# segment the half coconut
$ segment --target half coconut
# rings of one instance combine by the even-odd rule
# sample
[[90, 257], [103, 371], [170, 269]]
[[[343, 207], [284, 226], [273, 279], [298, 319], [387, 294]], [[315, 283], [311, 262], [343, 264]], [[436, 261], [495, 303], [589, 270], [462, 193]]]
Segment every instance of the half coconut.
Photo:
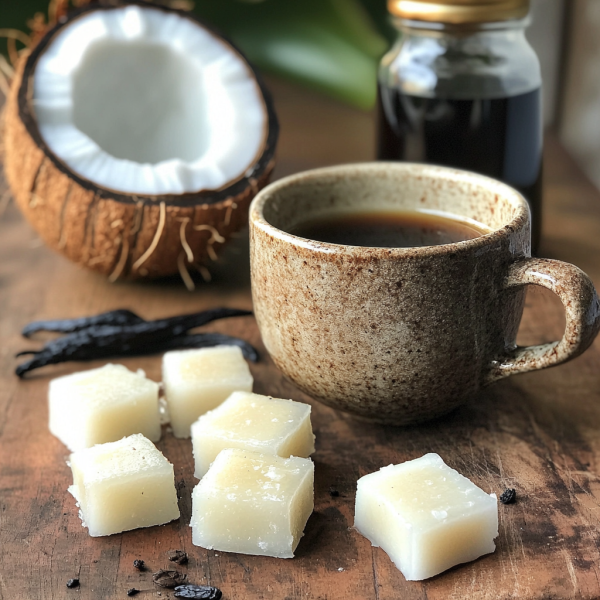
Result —
[[78, 263], [115, 279], [164, 276], [213, 260], [228, 237], [246, 224], [249, 202], [267, 182], [273, 168], [278, 126], [272, 102], [257, 73], [235, 46], [190, 14], [140, 1], [119, 5], [95, 4], [73, 13], [48, 32], [20, 65], [6, 107], [5, 144], [5, 171], [13, 193], [25, 216], [47, 244]]

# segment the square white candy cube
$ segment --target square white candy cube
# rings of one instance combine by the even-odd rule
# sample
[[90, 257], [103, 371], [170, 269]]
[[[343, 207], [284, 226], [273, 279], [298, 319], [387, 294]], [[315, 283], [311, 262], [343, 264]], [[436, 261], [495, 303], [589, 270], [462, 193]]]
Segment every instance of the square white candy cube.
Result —
[[162, 436], [159, 418], [158, 384], [146, 378], [143, 371], [132, 372], [122, 365], [108, 364], [103, 367], [61, 377], [51, 381], [49, 387], [49, 427], [51, 432], [73, 451], [99, 444], [118, 440], [125, 436], [139, 432], [155, 442]]
[[355, 527], [376, 546], [381, 546], [408, 580], [420, 580], [434, 576], [458, 564], [468, 562], [495, 550], [494, 540], [498, 534], [497, 498], [494, 494], [487, 494], [468, 479], [446, 465], [438, 455], [431, 453], [418, 459], [387, 467], [359, 479], [356, 500]]
[[174, 436], [182, 438], [190, 437], [190, 426], [201, 415], [221, 404], [233, 391], [252, 391], [253, 379], [240, 347], [235, 346], [220, 346], [212, 348], [174, 351], [165, 354], [163, 360], [163, 382]]
[[311, 409], [310, 405], [290, 400], [279, 399], [246, 392], [234, 392], [228, 399], [215, 409], [201, 416], [192, 426], [192, 438], [195, 463], [195, 477], [202, 478], [220, 451], [227, 448], [241, 448], [279, 456], [286, 458], [291, 456], [308, 457], [314, 452], [314, 438], [310, 417]]
[[173, 467], [152, 442], [138, 433], [118, 441], [77, 451], [70, 456], [70, 464], [73, 475], [73, 485], [69, 489], [77, 501], [84, 526], [88, 527], [90, 536], [104, 536], [137, 528], [163, 524], [180, 517], [177, 501]]
[[284, 558], [292, 558], [314, 505], [314, 466], [311, 460], [297, 457], [285, 458], [237, 449], [227, 449], [220, 453], [205, 476], [192, 492], [192, 540], [194, 544], [207, 549]]

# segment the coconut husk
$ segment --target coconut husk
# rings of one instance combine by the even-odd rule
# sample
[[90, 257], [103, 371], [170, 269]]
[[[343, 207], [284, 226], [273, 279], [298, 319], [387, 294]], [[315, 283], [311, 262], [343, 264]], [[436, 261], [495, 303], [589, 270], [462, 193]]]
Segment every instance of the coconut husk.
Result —
[[267, 184], [274, 166], [274, 149], [278, 134], [278, 125], [270, 96], [257, 76], [267, 106], [269, 126], [265, 148], [252, 174], [241, 178], [224, 189], [191, 194], [156, 196], [134, 196], [102, 188], [76, 175], [47, 148], [38, 131], [31, 101], [31, 81], [37, 59], [62, 23], [51, 29], [31, 51], [25, 51], [19, 60], [5, 109], [4, 159], [6, 176], [13, 195], [22, 213], [48, 246], [80, 265], [107, 276], [110, 280], [155, 277], [187, 272], [188, 267], [205, 265], [216, 258], [223, 243], [234, 233], [247, 224], [249, 204], [256, 193]]

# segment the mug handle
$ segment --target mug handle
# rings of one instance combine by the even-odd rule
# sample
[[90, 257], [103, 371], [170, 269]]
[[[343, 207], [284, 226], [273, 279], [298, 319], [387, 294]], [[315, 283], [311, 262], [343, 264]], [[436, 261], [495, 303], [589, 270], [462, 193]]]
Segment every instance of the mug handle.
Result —
[[559, 297], [565, 309], [566, 317], [566, 326], [562, 340], [534, 346], [518, 347], [493, 361], [485, 382], [487, 384], [512, 375], [550, 367], [563, 363], [583, 353], [593, 342], [600, 328], [600, 303], [592, 281], [582, 270], [571, 264], [556, 260], [536, 258], [529, 258], [513, 263], [510, 267], [505, 288], [520, 288], [526, 285], [537, 285], [549, 289]]

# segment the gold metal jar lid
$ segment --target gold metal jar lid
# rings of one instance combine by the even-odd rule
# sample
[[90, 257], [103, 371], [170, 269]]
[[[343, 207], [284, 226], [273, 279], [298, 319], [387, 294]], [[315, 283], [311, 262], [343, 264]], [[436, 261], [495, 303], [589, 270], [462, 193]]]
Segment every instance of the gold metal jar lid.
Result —
[[388, 0], [388, 9], [391, 14], [406, 19], [453, 24], [460, 24], [494, 22], [524, 18], [529, 12], [530, 0]]

